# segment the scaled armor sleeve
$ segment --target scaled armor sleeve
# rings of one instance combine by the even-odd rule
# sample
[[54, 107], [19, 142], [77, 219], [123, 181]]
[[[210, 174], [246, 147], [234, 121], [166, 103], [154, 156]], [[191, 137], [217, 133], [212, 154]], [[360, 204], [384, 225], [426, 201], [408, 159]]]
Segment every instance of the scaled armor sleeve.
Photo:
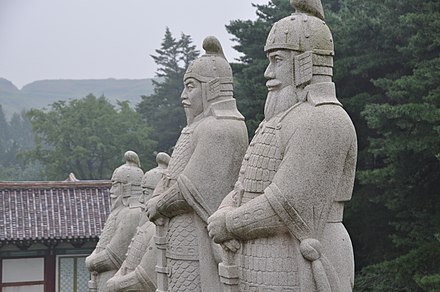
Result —
[[131, 209], [126, 207], [118, 216], [117, 228], [114, 235], [109, 243], [106, 247], [104, 252], [106, 252], [110, 261], [119, 269], [125, 259], [127, 251], [131, 241], [135, 234], [141, 218], [141, 208], [135, 208]]
[[181, 193], [181, 192], [177, 183], [175, 183], [161, 195], [159, 200], [157, 203], [157, 209], [160, 214], [164, 216], [169, 218], [185, 213], [190, 212], [191, 208], [185, 200]]
[[246, 203], [244, 208], [237, 208], [228, 213], [226, 217], [226, 226], [229, 232], [230, 232], [237, 238], [243, 240], [247, 240], [261, 237], [265, 237], [280, 233], [288, 232], [284, 223], [273, 209], [264, 195], [262, 195]]
[[107, 271], [113, 270], [117, 270], [119, 267], [113, 257], [108, 253], [106, 249], [102, 250], [102, 251], [97, 253], [93, 252], [86, 260], [86, 265], [90, 271], [94, 271], [100, 273]]

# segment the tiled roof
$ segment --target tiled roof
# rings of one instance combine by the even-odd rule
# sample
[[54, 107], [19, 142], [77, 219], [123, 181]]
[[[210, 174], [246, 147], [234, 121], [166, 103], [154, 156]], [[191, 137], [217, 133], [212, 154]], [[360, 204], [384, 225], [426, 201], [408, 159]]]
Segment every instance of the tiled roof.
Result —
[[111, 181], [83, 181], [67, 182], [0, 182], [0, 242], [15, 242], [24, 241], [41, 242], [64, 239], [69, 240], [98, 238], [110, 211], [110, 199], [109, 192], [111, 185]]

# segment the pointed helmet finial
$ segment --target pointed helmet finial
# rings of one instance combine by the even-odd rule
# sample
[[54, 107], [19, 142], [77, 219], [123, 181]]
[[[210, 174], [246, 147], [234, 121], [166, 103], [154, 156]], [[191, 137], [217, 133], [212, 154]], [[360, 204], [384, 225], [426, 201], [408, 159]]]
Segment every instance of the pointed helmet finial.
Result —
[[219, 40], [215, 37], [213, 36], [209, 36], [205, 38], [202, 45], [203, 48], [206, 52], [206, 54], [213, 55], [219, 55], [225, 58], [222, 47]]
[[296, 12], [308, 14], [319, 18], [323, 20], [324, 20], [324, 12], [321, 0], [290, 0], [290, 3], [292, 6], [296, 11]]
[[124, 153], [124, 158], [126, 162], [126, 164], [133, 165], [134, 165], [140, 168], [140, 160], [136, 152], [132, 151], [128, 151]]

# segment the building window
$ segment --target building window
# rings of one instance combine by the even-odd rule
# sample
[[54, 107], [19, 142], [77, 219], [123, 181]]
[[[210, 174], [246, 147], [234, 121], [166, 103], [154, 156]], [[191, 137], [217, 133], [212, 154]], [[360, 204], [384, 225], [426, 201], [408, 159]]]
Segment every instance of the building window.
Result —
[[1, 275], [1, 292], [44, 292], [44, 258], [29, 258], [7, 259], [3, 259], [1, 263], [2, 268]]
[[88, 291], [88, 282], [90, 278], [90, 274], [85, 265], [85, 256], [59, 256], [57, 264], [58, 268], [57, 289], [58, 292], [77, 292]]

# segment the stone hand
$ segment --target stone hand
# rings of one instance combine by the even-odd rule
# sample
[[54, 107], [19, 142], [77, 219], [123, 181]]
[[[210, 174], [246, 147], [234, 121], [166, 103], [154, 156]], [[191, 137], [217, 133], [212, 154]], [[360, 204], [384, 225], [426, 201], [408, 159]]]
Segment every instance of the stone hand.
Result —
[[161, 217], [164, 217], [158, 212], [157, 208], [157, 204], [160, 199], [161, 196], [157, 196], [152, 198], [148, 201], [147, 202], [145, 206], [145, 211], [147, 216], [151, 222], [153, 222], [157, 219]]
[[212, 237], [215, 243], [223, 243], [230, 240], [234, 239], [233, 235], [227, 230], [226, 223], [226, 215], [232, 208], [224, 208], [217, 211], [211, 216], [208, 219], [208, 224], [207, 228], [209, 233], [209, 236]]
[[112, 278], [108, 280], [106, 284], [107, 292], [117, 292], [118, 290], [118, 285], [117, 281], [120, 278], [116, 277], [112, 277]]
[[240, 247], [241, 246], [239, 241], [235, 239], [231, 239], [233, 240], [226, 241], [220, 244], [222, 248], [226, 251], [229, 251], [233, 253], [236, 253]]
[[85, 262], [86, 268], [90, 271], [94, 270], [93, 269], [92, 265], [93, 263], [93, 257], [94, 253], [93, 253], [87, 257], [86, 258]]

